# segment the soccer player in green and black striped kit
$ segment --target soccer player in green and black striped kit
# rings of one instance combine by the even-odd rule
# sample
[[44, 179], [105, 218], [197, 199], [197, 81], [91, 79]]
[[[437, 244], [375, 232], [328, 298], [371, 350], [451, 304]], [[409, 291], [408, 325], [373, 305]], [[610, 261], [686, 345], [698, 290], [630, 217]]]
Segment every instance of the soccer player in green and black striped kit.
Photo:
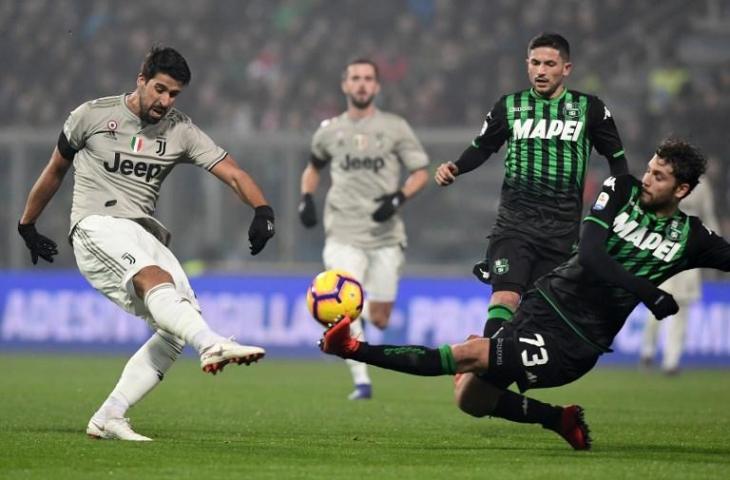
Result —
[[567, 259], [577, 241], [585, 176], [591, 151], [593, 147], [608, 160], [612, 176], [627, 173], [627, 164], [620, 138], [610, 112], [599, 98], [566, 88], [563, 82], [572, 70], [569, 43], [556, 33], [543, 33], [532, 39], [528, 47], [527, 69], [532, 88], [507, 95], [499, 99], [487, 116], [481, 132], [455, 163], [447, 162], [438, 167], [435, 177], [437, 183], [444, 186], [452, 183], [456, 178], [478, 167], [506, 143], [505, 174], [497, 220], [489, 239], [486, 260], [477, 264], [473, 270], [479, 279], [492, 285], [492, 293], [484, 336], [492, 336], [505, 321], [511, 318], [519, 303], [521, 295], [540, 277]]
[[420, 346], [369, 345], [351, 338], [348, 331], [349, 319], [345, 319], [327, 331], [320, 346], [325, 352], [402, 372], [418, 375], [461, 374], [456, 383], [456, 400], [461, 410], [475, 417], [493, 416], [521, 423], [534, 423], [556, 432], [577, 450], [590, 449], [591, 442], [582, 407], [574, 404], [564, 407], [547, 404], [506, 389], [515, 382], [522, 393], [528, 389], [560, 386], [573, 382], [591, 370], [601, 355], [610, 351], [610, 345], [634, 308], [641, 302], [659, 319], [675, 314], [679, 309], [673, 296], [657, 286], [679, 272], [697, 268], [714, 268], [730, 272], [730, 244], [704, 225], [698, 217], [686, 215], [678, 205], [695, 187], [706, 168], [705, 158], [697, 149], [682, 140], [668, 140], [659, 145], [641, 180], [629, 175], [608, 178], [584, 221], [578, 250], [564, 263], [536, 281], [535, 288], [526, 293], [512, 321], [507, 323], [492, 337], [473, 336], [463, 343], [432, 348]]

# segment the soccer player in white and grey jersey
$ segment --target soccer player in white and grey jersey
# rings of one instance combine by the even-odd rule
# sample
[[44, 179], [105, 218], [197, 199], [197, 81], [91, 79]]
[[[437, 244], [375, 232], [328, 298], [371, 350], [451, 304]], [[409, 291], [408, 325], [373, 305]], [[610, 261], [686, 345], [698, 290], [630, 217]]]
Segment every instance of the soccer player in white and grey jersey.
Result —
[[74, 165], [74, 186], [70, 236], [79, 269], [91, 285], [125, 310], [145, 319], [156, 333], [129, 360], [115, 388], [89, 422], [87, 432], [91, 437], [140, 441], [151, 440], [133, 431], [124, 414], [157, 385], [180, 353], [185, 343], [189, 343], [200, 353], [202, 370], [215, 374], [229, 363], [252, 363], [266, 354], [262, 348], [241, 345], [212, 331], [202, 317], [198, 303], [181, 266], [167, 246], [171, 235], [153, 215], [161, 184], [174, 166], [180, 163], [190, 163], [205, 168], [233, 189], [243, 202], [254, 208], [255, 214], [249, 232], [251, 254], [257, 254], [274, 234], [274, 214], [256, 183], [230, 156], [173, 106], [178, 95], [189, 82], [191, 74], [185, 59], [174, 49], [155, 47], [147, 56], [138, 75], [135, 92], [86, 102], [72, 112], [66, 121], [50, 160], [30, 192], [18, 228], [28, 247], [34, 265], [40, 257], [52, 263], [57, 244], [36, 231], [35, 223], [59, 187], [68, 169]]
[[[324, 121], [314, 135], [311, 147], [311, 158], [302, 175], [301, 184], [302, 199], [299, 208], [301, 221], [307, 228], [316, 225], [317, 219], [313, 195], [319, 183], [321, 169], [329, 164], [331, 168], [331, 186], [326, 197], [324, 212], [325, 245], [323, 253], [325, 267], [346, 270], [364, 284], [366, 300], [362, 316], [381, 329], [387, 326], [397, 292], [397, 286], [404, 259], [406, 240], [405, 228], [398, 212], [400, 206], [427, 184], [428, 157], [407, 122], [399, 116], [381, 111], [372, 103], [380, 88], [376, 63], [367, 59], [357, 59], [347, 65], [343, 74], [342, 88], [347, 100], [347, 110], [337, 117]], [[372, 396], [371, 382], [365, 364], [347, 359], [356, 387], [349, 399], [366, 399]], [[353, 323], [353, 336], [363, 338], [362, 324], [360, 320]], [[401, 168], [410, 172], [404, 184], [400, 185]]]

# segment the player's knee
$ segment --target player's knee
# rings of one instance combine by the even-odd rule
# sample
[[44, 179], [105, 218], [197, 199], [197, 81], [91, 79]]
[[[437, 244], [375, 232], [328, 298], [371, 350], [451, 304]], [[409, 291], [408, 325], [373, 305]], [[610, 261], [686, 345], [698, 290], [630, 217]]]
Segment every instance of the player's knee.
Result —
[[461, 344], [452, 345], [451, 349], [456, 365], [457, 372], [467, 373], [470, 372], [482, 372], [486, 371], [488, 367], [489, 351], [489, 339], [482, 337], [474, 337]]
[[149, 290], [157, 285], [164, 283], [174, 283], [173, 279], [169, 272], [156, 265], [152, 265], [143, 268], [132, 277], [132, 281], [135, 291], [139, 298], [144, 298], [145, 295]]

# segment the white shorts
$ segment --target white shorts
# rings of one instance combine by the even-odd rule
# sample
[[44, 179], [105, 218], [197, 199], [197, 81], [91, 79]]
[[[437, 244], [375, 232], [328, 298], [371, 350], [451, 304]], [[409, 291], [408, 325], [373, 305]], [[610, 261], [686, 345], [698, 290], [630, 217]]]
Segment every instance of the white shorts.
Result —
[[132, 277], [146, 266], [157, 266], [168, 272], [172, 277], [178, 293], [190, 301], [196, 309], [200, 310], [186, 275], [178, 261], [169, 249], [137, 223], [132, 220], [107, 216], [92, 215], [82, 219], [75, 227], [72, 236], [73, 249], [79, 270], [94, 288], [128, 312], [143, 317], [151, 324], [151, 317], [142, 299], [135, 294]]
[[323, 255], [324, 264], [326, 269], [341, 269], [349, 272], [363, 284], [367, 300], [378, 302], [394, 302], [397, 295], [398, 283], [405, 260], [403, 249], [399, 245], [370, 249], [361, 249], [332, 240], [327, 238], [324, 246]]

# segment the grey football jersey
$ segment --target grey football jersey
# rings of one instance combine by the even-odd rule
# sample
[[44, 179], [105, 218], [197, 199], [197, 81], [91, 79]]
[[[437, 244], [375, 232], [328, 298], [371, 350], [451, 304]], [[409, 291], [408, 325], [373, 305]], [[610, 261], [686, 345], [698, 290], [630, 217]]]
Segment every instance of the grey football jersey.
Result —
[[324, 215], [325, 234], [329, 237], [360, 248], [374, 248], [401, 244], [405, 246], [406, 236], [402, 220], [397, 213], [387, 221], [378, 224], [370, 217], [380, 204], [374, 200], [383, 195], [395, 192], [399, 188], [402, 165], [410, 172], [428, 166], [428, 157], [407, 122], [399, 116], [377, 110], [374, 115], [356, 120], [349, 118], [346, 113], [323, 122], [313, 136], [311, 151], [316, 158], [329, 162], [331, 169], [331, 187], [326, 196]]
[[162, 182], [177, 163], [190, 163], [210, 170], [228, 154], [220, 148], [185, 115], [174, 108], [156, 124], [146, 124], [126, 106], [125, 94], [86, 102], [71, 112], [63, 127], [63, 131], [71, 147], [77, 152], [74, 158], [74, 186], [71, 216], [71, 230], [84, 217], [95, 214], [134, 219], [140, 223], [166, 245], [170, 236], [162, 224], [153, 217]]

